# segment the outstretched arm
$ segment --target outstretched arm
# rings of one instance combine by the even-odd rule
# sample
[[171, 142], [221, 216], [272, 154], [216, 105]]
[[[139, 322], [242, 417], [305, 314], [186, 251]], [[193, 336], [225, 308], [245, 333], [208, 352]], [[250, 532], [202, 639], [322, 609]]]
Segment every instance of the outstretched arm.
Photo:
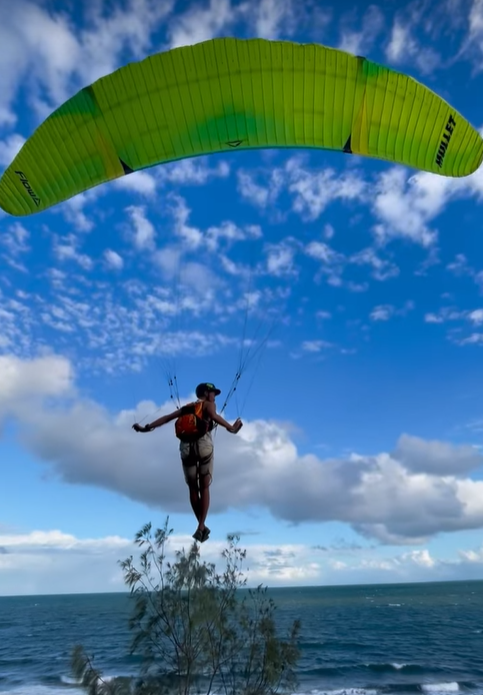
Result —
[[146, 424], [145, 426], [140, 426], [137, 422], [132, 426], [135, 431], [140, 432], [149, 432], [179, 417], [182, 413], [182, 408], [180, 408], [167, 415], [161, 417], [151, 423]]
[[233, 425], [229, 423], [220, 415], [216, 412], [216, 408], [215, 403], [207, 402], [205, 406], [206, 411], [214, 422], [226, 428], [228, 432], [235, 434], [240, 430], [243, 424], [240, 418], [237, 419]]

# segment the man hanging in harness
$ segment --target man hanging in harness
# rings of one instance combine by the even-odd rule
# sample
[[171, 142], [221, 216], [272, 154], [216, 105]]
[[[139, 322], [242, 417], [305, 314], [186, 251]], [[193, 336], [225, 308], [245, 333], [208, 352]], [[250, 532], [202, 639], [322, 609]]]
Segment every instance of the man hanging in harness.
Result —
[[176, 419], [175, 428], [176, 435], [180, 440], [180, 452], [186, 484], [189, 486], [191, 506], [198, 521], [198, 527], [193, 536], [197, 541], [203, 542], [207, 540], [210, 530], [205, 524], [210, 502], [210, 496], [209, 487], [212, 481], [214, 452], [211, 432], [215, 423], [223, 426], [229, 432], [235, 434], [240, 430], [243, 424], [239, 417], [232, 426], [216, 412], [215, 397], [221, 393], [212, 383], [200, 383], [196, 389], [197, 401], [186, 405], [144, 426], [135, 423], [132, 428], [138, 432], [148, 432], [169, 422]]

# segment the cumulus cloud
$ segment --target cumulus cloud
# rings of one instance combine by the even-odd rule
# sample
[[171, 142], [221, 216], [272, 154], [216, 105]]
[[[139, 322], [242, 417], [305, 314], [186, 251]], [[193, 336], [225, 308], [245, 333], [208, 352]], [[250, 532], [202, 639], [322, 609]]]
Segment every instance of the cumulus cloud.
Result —
[[332, 347], [332, 344], [326, 341], [322, 340], [314, 340], [310, 341], [304, 341], [301, 346], [301, 348], [304, 352], [315, 353], [320, 353], [324, 349]]
[[292, 240], [288, 239], [278, 244], [268, 244], [266, 248], [267, 259], [266, 260], [266, 272], [270, 275], [278, 277], [292, 275], [296, 272], [294, 265], [294, 258], [296, 251]]
[[[374, 546], [346, 542], [342, 539], [327, 546], [310, 546], [297, 542], [280, 544], [257, 542], [245, 542], [244, 536], [251, 535], [241, 533], [241, 544], [247, 551], [244, 573], [251, 588], [262, 583], [272, 587], [279, 586], [335, 585], [358, 583], [377, 583], [391, 581], [418, 581], [478, 578], [483, 562], [483, 548], [461, 549], [453, 560], [438, 560], [426, 547], [388, 554], [382, 559]], [[131, 539], [116, 536], [81, 538], [59, 530], [21, 532], [0, 528], [0, 576], [4, 595], [30, 595], [125, 591], [126, 587], [118, 561], [132, 555], [135, 563], [139, 566], [139, 550]], [[212, 532], [211, 541], [203, 546], [203, 561], [215, 564], [219, 572], [225, 566], [220, 556], [226, 545], [226, 540], [217, 539]], [[176, 533], [176, 529], [166, 545], [166, 559], [173, 562], [176, 552], [189, 547], [193, 541], [190, 536]]]
[[193, 159], [185, 159], [164, 165], [156, 170], [156, 175], [161, 184], [165, 185], [169, 184], [180, 185], [204, 185], [211, 180], [219, 178], [227, 178], [230, 173], [230, 167], [228, 163], [223, 160], [217, 162], [215, 166], [210, 166], [210, 158], [204, 157]]
[[255, 9], [255, 15], [252, 20], [255, 26], [255, 34], [257, 37], [274, 40], [282, 38], [280, 34], [284, 32], [290, 35], [295, 31], [296, 27], [294, 2], [291, 0], [261, 0], [260, 2], [254, 3], [250, 9], [249, 15]]
[[[7, 137], [5, 141], [0, 141], [0, 167], [7, 167], [11, 163], [22, 147], [25, 141], [25, 138], [18, 134], [14, 134]], [[0, 113], [0, 126], [1, 124], [1, 111]]]
[[86, 254], [79, 252], [77, 247], [79, 243], [79, 239], [72, 234], [61, 237], [55, 236], [54, 239], [53, 252], [58, 261], [63, 262], [71, 261], [79, 265], [85, 271], [91, 270], [94, 264], [92, 258]]
[[[429, 254], [426, 266], [436, 263], [434, 250], [438, 237], [438, 231], [433, 226], [433, 221], [442, 213], [452, 200], [472, 197], [480, 203], [483, 199], [483, 168], [463, 179], [438, 176], [427, 172], [421, 172], [411, 175], [401, 166], [389, 166], [371, 182], [358, 173], [349, 171], [337, 174], [331, 169], [313, 170], [307, 164], [307, 157], [290, 157], [283, 166], [251, 170], [242, 169], [238, 171], [238, 190], [241, 196], [262, 211], [267, 210], [277, 221], [286, 219], [287, 213], [283, 211], [282, 194], [288, 192], [291, 202], [290, 210], [300, 216], [304, 222], [316, 221], [332, 202], [342, 199], [346, 204], [357, 203], [368, 207], [375, 219], [372, 231], [377, 244], [380, 248], [395, 239], [404, 239], [428, 249]], [[373, 253], [372, 258], [362, 252], [352, 260], [372, 264], [376, 280], [395, 276], [398, 271], [395, 265], [388, 262], [381, 263]]]
[[127, 176], [122, 176], [114, 180], [111, 185], [116, 188], [133, 192], [138, 193], [146, 197], [151, 197], [156, 191], [156, 180], [155, 176], [145, 171], [139, 171], [131, 173]]
[[[468, 329], [480, 328], [483, 324], [483, 309], [479, 308], [468, 310], [459, 309], [454, 306], [444, 306], [435, 312], [427, 312], [424, 317], [425, 323], [432, 324], [447, 324], [451, 322], [457, 326], [447, 331], [447, 336], [450, 341], [460, 346], [482, 344], [483, 340], [483, 334], [475, 332], [468, 333]], [[473, 275], [465, 264], [459, 263], [461, 274], [468, 275]]]
[[241, 227], [231, 221], [224, 221], [218, 226], [212, 226], [207, 229], [205, 242], [208, 249], [213, 252], [218, 250], [221, 242], [224, 241], [230, 245], [235, 242], [243, 241], [253, 239], [259, 239], [263, 236], [259, 225], [247, 225]]
[[[286, 427], [274, 422], [257, 420], [248, 422], [236, 438], [222, 430], [216, 434], [217, 463], [215, 474], [216, 493], [212, 502], [212, 513], [255, 505], [265, 507], [277, 518], [292, 522], [336, 520], [350, 524], [360, 533], [384, 543], [415, 544], [439, 533], [482, 527], [483, 523], [483, 482], [467, 477], [483, 463], [481, 453], [468, 447], [457, 447], [441, 442], [426, 442], [408, 435], [402, 437], [393, 452], [323, 460], [312, 454], [300, 455]], [[179, 513], [186, 509], [186, 490], [182, 475], [172, 475], [172, 466], [178, 459], [177, 442], [169, 426], [146, 435], [133, 433], [131, 423], [157, 411], [162, 414], [171, 410], [173, 404], [140, 403], [135, 411], [110, 412], [94, 402], [75, 396], [66, 404], [65, 397], [72, 385], [72, 371], [67, 362], [54, 357], [46, 370], [44, 363], [2, 359], [0, 369], [3, 414], [13, 414], [18, 420], [20, 441], [41, 462], [66, 483], [92, 485], [115, 491], [150, 508]], [[46, 401], [42, 407], [28, 405], [31, 390], [39, 397], [45, 394], [64, 398], [62, 409]], [[23, 407], [18, 408], [20, 393]]]
[[374, 248], [366, 248], [352, 255], [349, 260], [350, 263], [358, 265], [368, 265], [372, 270], [371, 274], [373, 278], [379, 281], [384, 281], [398, 276], [400, 271], [397, 265], [386, 259], [381, 258]]
[[69, 361], [64, 358], [56, 356], [44, 356], [29, 360], [22, 360], [13, 356], [1, 355], [0, 360], [0, 411], [3, 415], [8, 412], [16, 412], [23, 407], [26, 401], [30, 402], [49, 397], [63, 397], [73, 393], [74, 371]]
[[427, 222], [435, 212], [443, 206], [443, 187], [436, 182], [433, 190], [434, 196], [424, 195], [420, 188], [406, 190], [407, 176], [403, 169], [393, 168], [381, 174], [376, 189], [373, 208], [375, 215], [380, 221], [374, 228], [377, 238], [383, 243], [387, 242], [390, 238], [399, 237], [409, 238], [427, 248], [437, 239], [437, 233], [428, 227]]
[[[456, 28], [461, 15], [460, 8], [454, 9], [452, 0], [443, 0], [436, 6], [416, 0], [403, 7], [399, 7], [394, 17], [391, 34], [385, 48], [387, 60], [392, 63], [414, 65], [424, 76], [431, 73], [442, 65], [442, 57], [433, 47], [444, 29], [445, 43], [446, 48], [450, 40], [448, 35]], [[451, 26], [448, 32], [448, 15], [452, 20]], [[426, 35], [426, 42], [420, 40], [421, 34]]]
[[124, 265], [123, 259], [121, 255], [111, 249], [106, 249], [104, 255], [106, 262], [109, 267], [113, 269], [118, 270], [122, 269]]
[[94, 220], [85, 212], [85, 208], [102, 196], [106, 194], [106, 188], [99, 186], [81, 193], [51, 209], [53, 214], [62, 214], [65, 219], [74, 226], [76, 230], [86, 233], [91, 232], [95, 225]]
[[156, 234], [154, 226], [146, 216], [146, 208], [143, 206], [130, 205], [126, 210], [132, 223], [133, 228], [133, 232], [132, 236], [134, 245], [140, 250], [154, 250]]
[[111, 72], [118, 66], [122, 54], [126, 51], [133, 59], [140, 59], [151, 47], [151, 32], [173, 7], [171, 1], [159, 2], [152, 0], [130, 0], [121, 7], [116, 7], [108, 14], [104, 12], [103, 3], [91, 3], [84, 8], [85, 25], [77, 32], [67, 13], [52, 11], [30, 0], [19, 0], [10, 6], [4, 3], [0, 6], [0, 43], [4, 49], [0, 58], [0, 123], [14, 125], [16, 118], [11, 105], [21, 84], [27, 87], [30, 101], [40, 118], [45, 118], [51, 110], [59, 105], [80, 88]]
[[191, 210], [188, 206], [186, 200], [182, 197], [173, 193], [170, 197], [170, 209], [174, 222], [174, 230], [177, 237], [179, 237], [189, 250], [197, 249], [201, 244], [203, 239], [203, 234], [201, 230], [188, 224], [188, 221], [191, 214]]
[[463, 43], [461, 50], [461, 54], [469, 56], [472, 60], [477, 71], [483, 70], [483, 0], [472, 0], [468, 21], [468, 33]]
[[7, 229], [0, 238], [0, 242], [12, 256], [17, 256], [29, 252], [30, 248], [28, 244], [28, 241], [30, 234], [21, 223], [16, 222], [8, 227]]
[[386, 321], [390, 320], [394, 316], [402, 316], [406, 315], [408, 311], [411, 311], [414, 307], [414, 303], [411, 301], [407, 301], [402, 307], [398, 309], [392, 305], [381, 305], [374, 307], [370, 315], [370, 319], [373, 321]]
[[214, 38], [227, 29], [236, 21], [237, 15], [236, 9], [232, 6], [230, 0], [210, 0], [208, 7], [203, 7], [195, 5], [179, 15], [172, 22], [169, 31], [169, 47], [174, 48], [186, 45], [191, 45]]
[[374, 43], [384, 27], [384, 16], [379, 8], [375, 5], [370, 5], [365, 12], [362, 22], [358, 21], [358, 25], [362, 24], [360, 30], [350, 29], [348, 18], [342, 20], [343, 27], [341, 33], [341, 39], [338, 47], [342, 50], [346, 51], [354, 55], [364, 55], [372, 49]]
[[372, 311], [370, 315], [371, 320], [376, 321], [388, 321], [393, 315], [395, 311], [394, 307], [390, 305], [380, 305], [375, 307]]
[[[300, 6], [292, 0], [265, 0], [237, 3], [233, 3], [229, 0], [210, 0], [208, 5], [203, 7], [195, 5], [183, 12], [179, 13], [173, 21], [169, 31], [169, 47], [176, 47], [193, 44], [220, 36], [228, 36], [236, 24], [243, 23], [249, 28], [250, 35], [268, 39], [281, 39], [292, 35], [303, 20], [305, 14]], [[324, 24], [326, 20], [323, 14], [315, 13], [318, 24]]]
[[[439, 560], [425, 547], [380, 555], [376, 546], [337, 539], [326, 546], [310, 546], [297, 542], [280, 544], [257, 542], [245, 542], [245, 537], [258, 534], [241, 532], [241, 545], [247, 552], [244, 573], [251, 588], [263, 583], [272, 587], [283, 586], [331, 585], [411, 581], [446, 580], [479, 578], [483, 562], [483, 548], [462, 548], [451, 560]], [[81, 538], [59, 530], [20, 532], [0, 527], [0, 574], [3, 595], [30, 595], [119, 591], [126, 591], [118, 561], [132, 555], [138, 567], [139, 550], [130, 539], [117, 536]], [[221, 555], [227, 543], [212, 532], [211, 541], [203, 546], [202, 560], [214, 564], [220, 572], [224, 565]], [[176, 552], [189, 547], [192, 542], [191, 536], [176, 533], [176, 529], [166, 545], [166, 559], [173, 562]]]
[[396, 459], [409, 470], [418, 473], [434, 474], [443, 476], [448, 475], [462, 476], [481, 467], [482, 463], [481, 455], [478, 449], [470, 445], [455, 446], [439, 441], [426, 441], [420, 438], [405, 434], [401, 436], [393, 453], [394, 458]]
[[371, 210], [379, 221], [374, 228], [376, 238], [383, 244], [396, 237], [408, 239], [424, 247], [429, 247], [435, 243], [438, 237], [436, 230], [431, 228], [430, 223], [442, 212], [452, 199], [474, 196], [480, 202], [483, 197], [483, 174], [480, 169], [472, 175], [463, 179], [453, 179], [439, 176], [425, 172], [418, 173], [408, 179], [405, 170], [397, 166], [381, 173], [375, 188], [376, 192]]
[[242, 169], [238, 173], [238, 189], [241, 195], [254, 205], [262, 209], [274, 206], [283, 190], [288, 191], [292, 199], [292, 211], [296, 212], [304, 221], [313, 221], [319, 218], [322, 213], [330, 203], [336, 200], [355, 201], [362, 200], [366, 186], [365, 182], [353, 172], [348, 172], [338, 175], [333, 169], [313, 170], [306, 166], [307, 157], [290, 157], [283, 166], [264, 170], [260, 170], [252, 172]]

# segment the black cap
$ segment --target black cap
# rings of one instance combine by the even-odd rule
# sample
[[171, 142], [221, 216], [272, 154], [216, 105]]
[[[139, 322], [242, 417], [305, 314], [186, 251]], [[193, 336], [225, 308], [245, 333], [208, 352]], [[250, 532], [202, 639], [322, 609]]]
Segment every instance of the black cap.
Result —
[[205, 392], [214, 392], [216, 396], [217, 395], [218, 395], [222, 392], [218, 389], [217, 389], [213, 383], [206, 382], [199, 384], [196, 388], [196, 395], [198, 398], [202, 397]]

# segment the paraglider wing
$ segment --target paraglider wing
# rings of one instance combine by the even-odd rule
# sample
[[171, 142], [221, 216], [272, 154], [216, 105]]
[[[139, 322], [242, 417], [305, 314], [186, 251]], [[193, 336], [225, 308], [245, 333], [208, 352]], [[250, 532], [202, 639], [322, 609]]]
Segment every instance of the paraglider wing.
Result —
[[182, 158], [239, 149], [290, 147], [322, 148], [383, 159], [446, 176], [466, 176], [478, 168], [483, 158], [483, 139], [461, 115], [436, 94], [412, 78], [359, 57], [319, 45], [251, 39], [226, 38], [174, 49], [125, 66], [84, 88], [51, 114], [36, 130], [0, 179], [0, 206], [9, 213], [20, 216], [42, 211], [83, 191], [129, 173]]

